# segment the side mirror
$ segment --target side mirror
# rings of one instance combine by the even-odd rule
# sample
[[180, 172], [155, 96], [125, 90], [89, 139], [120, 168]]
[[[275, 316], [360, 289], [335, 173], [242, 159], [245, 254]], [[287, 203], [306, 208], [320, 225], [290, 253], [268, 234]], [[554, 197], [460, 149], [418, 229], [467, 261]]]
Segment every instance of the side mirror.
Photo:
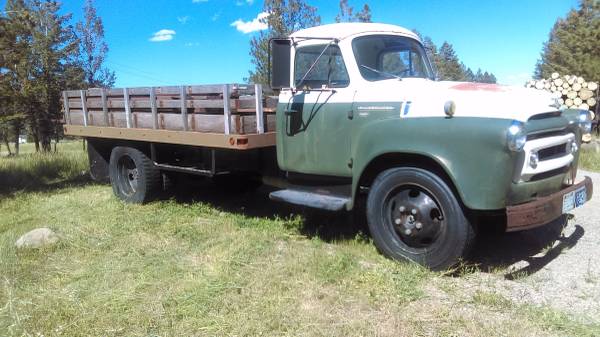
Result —
[[290, 88], [290, 77], [291, 49], [292, 43], [290, 39], [270, 39], [269, 58], [269, 75], [271, 88], [275, 89]]

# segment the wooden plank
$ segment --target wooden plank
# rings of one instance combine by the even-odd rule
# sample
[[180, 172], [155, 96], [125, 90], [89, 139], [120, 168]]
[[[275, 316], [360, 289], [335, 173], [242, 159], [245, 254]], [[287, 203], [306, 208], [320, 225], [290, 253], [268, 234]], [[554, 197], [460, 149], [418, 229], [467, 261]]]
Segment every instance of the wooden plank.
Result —
[[80, 91], [78, 90], [66, 90], [68, 91], [64, 91], [67, 95], [67, 97], [79, 98], [80, 96]]
[[[223, 109], [223, 100], [219, 99], [205, 100], [193, 100], [187, 99], [186, 104], [187, 108], [192, 109]], [[157, 95], [156, 100], [157, 108], [176, 109], [181, 109], [181, 103], [179, 99], [169, 99], [159, 98]], [[131, 98], [130, 95], [129, 102], [131, 109], [151, 109], [151, 99]], [[107, 97], [107, 104], [108, 108], [116, 109], [125, 107], [125, 101], [121, 98]], [[88, 108], [98, 108], [96, 109], [102, 108], [101, 99], [88, 99]], [[69, 104], [71, 108], [81, 108], [80, 103], [71, 101]], [[233, 105], [235, 100], [231, 100]], [[230, 110], [235, 107], [230, 106]]]
[[224, 86], [223, 84], [223, 99], [224, 113], [223, 111], [224, 117], [224, 133], [226, 134], [230, 134], [231, 124], [230, 100], [229, 102], [230, 96], [230, 89], [229, 85], [225, 84]]
[[153, 129], [157, 129], [159, 128], [156, 102], [155, 88], [153, 87], [151, 88], [150, 89], [150, 104], [152, 116], [153, 124]]
[[[196, 132], [219, 133], [224, 133], [224, 116], [221, 114], [188, 114], [188, 122], [190, 129]], [[256, 115], [240, 116], [233, 116], [232, 114], [230, 123], [231, 127], [231, 134], [253, 134], [257, 133], [256, 122]], [[158, 113], [158, 119], [161, 121], [158, 129], [164, 129], [174, 131], [184, 131], [182, 121], [179, 114], [165, 113], [167, 114]], [[132, 112], [135, 128], [154, 129], [154, 118], [151, 112]], [[113, 123], [114, 127], [126, 128], [125, 110], [116, 112], [109, 112], [109, 116]], [[89, 118], [89, 122], [88, 126], [106, 126], [103, 121], [103, 113], [99, 111], [88, 112]], [[272, 114], [264, 116], [266, 120], [264, 132], [270, 132], [275, 130], [275, 124], [276, 116]], [[83, 112], [72, 112], [72, 125], [78, 125], [83, 126]]]
[[256, 129], [258, 134], [260, 134], [264, 133], [264, 119], [262, 99], [262, 85], [260, 84], [255, 84], [255, 95], [256, 117]]
[[107, 103], [106, 90], [102, 88], [101, 93], [102, 109], [103, 115], [103, 119], [106, 126], [109, 126], [108, 108]]
[[81, 105], [83, 113], [83, 122], [84, 126], [87, 126], [88, 124], [88, 116], [86, 104], [86, 91], [84, 90], [80, 90]]
[[129, 97], [128, 88], [123, 88], [124, 104], [124, 105], [126, 116], [125, 115], [126, 120], [126, 124], [127, 128], [132, 128], [131, 107], [130, 109], [129, 101]]
[[271, 132], [262, 134], [246, 135], [229, 135], [188, 131], [177, 131], [145, 129], [127, 129], [107, 127], [63, 125], [64, 135], [87, 137], [117, 139], [133, 140], [160, 143], [200, 146], [212, 148], [222, 148], [240, 150], [269, 147], [275, 146], [275, 133]]
[[[211, 84], [207, 85], [194, 85], [188, 86], [188, 95], [220, 95], [222, 92], [222, 88], [223, 84]], [[244, 94], [251, 94], [254, 88], [248, 85], [242, 84], [230, 84], [230, 93], [235, 95]], [[161, 87], [155, 87], [155, 91], [156, 95], [178, 95], [180, 90], [179, 86], [163, 86]], [[129, 88], [129, 92], [130, 96], [149, 95], [150, 87], [138, 87], [134, 88]], [[107, 90], [107, 96], [121, 96], [123, 92], [121, 88], [112, 88]], [[86, 96], [97, 97], [101, 95], [101, 88], [89, 88]], [[79, 97], [79, 90], [67, 90], [67, 97]]]
[[69, 99], [68, 94], [65, 90], [63, 93], [63, 103], [65, 111], [65, 120], [67, 124], [71, 124], [71, 118], [70, 114]]
[[181, 115], [183, 126], [184, 131], [188, 131], [189, 130], [188, 119], [187, 111], [186, 98], [186, 93], [185, 88], [184, 86], [180, 86], [180, 94], [179, 92], [180, 97], [180, 101]]

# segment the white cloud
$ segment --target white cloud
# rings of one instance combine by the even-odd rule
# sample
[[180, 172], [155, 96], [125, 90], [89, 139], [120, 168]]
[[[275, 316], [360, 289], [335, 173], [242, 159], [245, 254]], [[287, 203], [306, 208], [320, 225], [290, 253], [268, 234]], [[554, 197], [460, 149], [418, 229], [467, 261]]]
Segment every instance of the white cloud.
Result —
[[176, 33], [174, 30], [166, 29], [162, 29], [153, 34], [153, 35], [149, 40], [149, 41], [156, 42], [168, 41], [173, 39]]
[[200, 45], [199, 42], [187, 42], [186, 44], [185, 42], [185, 47], [195, 47]]
[[240, 19], [237, 20], [232, 23], [231, 26], [235, 27], [237, 30], [245, 34], [263, 30], [268, 29], [268, 25], [266, 19], [270, 14], [266, 12], [261, 12], [251, 21], [244, 21]]
[[246, 4], [250, 6], [254, 3], [254, 0], [237, 0], [236, 2], [236, 6], [244, 6], [242, 5]]
[[183, 16], [181, 17], [177, 17], [178, 22], [180, 22], [180, 23], [185, 25], [189, 20], [191, 18], [188, 16]]
[[219, 13], [215, 13], [211, 18], [211, 19], [213, 22], [218, 20], [220, 18], [221, 14], [221, 12], [217, 12]]
[[208, 2], [208, 0], [192, 0], [193, 3], [199, 3]]

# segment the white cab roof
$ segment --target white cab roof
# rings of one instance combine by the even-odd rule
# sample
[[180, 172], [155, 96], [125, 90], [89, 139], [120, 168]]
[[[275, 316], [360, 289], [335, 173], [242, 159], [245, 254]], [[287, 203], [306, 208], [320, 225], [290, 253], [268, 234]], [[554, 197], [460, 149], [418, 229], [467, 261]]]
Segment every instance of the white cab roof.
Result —
[[405, 28], [395, 25], [375, 23], [337, 23], [335, 24], [330, 24], [313, 27], [297, 31], [290, 36], [293, 38], [305, 37], [320, 38], [333, 38], [341, 40], [354, 35], [365, 33], [395, 33], [411, 37], [420, 40], [415, 33]]

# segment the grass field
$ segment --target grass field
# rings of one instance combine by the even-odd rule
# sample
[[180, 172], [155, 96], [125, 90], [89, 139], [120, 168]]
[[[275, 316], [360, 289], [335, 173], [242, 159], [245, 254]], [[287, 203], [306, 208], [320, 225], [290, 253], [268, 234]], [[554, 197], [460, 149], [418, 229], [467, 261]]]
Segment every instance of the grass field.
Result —
[[594, 171], [600, 171], [600, 153], [590, 150], [583, 150], [581, 155], [580, 156], [579, 167], [580, 167], [587, 170]]
[[[202, 182], [192, 184], [175, 198], [142, 205], [126, 205], [113, 197], [110, 186], [94, 184], [82, 175], [87, 163], [80, 142], [59, 144], [59, 153], [49, 155], [25, 154], [17, 158], [0, 158], [0, 336], [367, 336], [521, 336], [525, 335], [592, 336], [600, 334], [600, 327], [545, 307], [517, 305], [490, 289], [473, 293], [443, 286], [447, 278], [457, 278], [460, 285], [460, 275], [447, 276], [407, 263], [395, 263], [379, 255], [361, 227], [350, 225], [347, 216], [299, 210], [272, 203], [263, 192], [231, 193]], [[30, 229], [48, 226], [58, 232], [62, 239], [57, 245], [35, 251], [16, 251], [14, 241]]]

